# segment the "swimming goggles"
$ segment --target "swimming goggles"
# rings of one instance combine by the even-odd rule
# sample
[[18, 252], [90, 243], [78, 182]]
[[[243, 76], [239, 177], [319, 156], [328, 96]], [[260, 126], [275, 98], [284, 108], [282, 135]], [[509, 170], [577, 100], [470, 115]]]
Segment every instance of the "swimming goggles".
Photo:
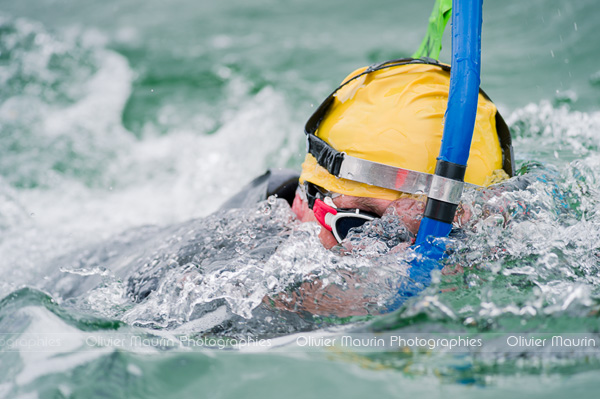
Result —
[[326, 229], [332, 232], [338, 243], [342, 242], [348, 235], [350, 229], [362, 226], [364, 224], [379, 217], [378, 215], [360, 210], [356, 208], [337, 208], [332, 199], [342, 195], [341, 194], [329, 192], [309, 182], [305, 182], [301, 187], [304, 192], [309, 207], [313, 212], [318, 222]]

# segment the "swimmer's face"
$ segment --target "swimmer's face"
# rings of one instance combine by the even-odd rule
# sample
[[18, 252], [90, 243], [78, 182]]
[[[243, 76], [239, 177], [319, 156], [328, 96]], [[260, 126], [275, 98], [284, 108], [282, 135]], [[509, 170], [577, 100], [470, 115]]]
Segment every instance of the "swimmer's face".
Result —
[[[403, 198], [393, 201], [382, 199], [342, 195], [333, 199], [334, 204], [339, 208], [357, 209], [375, 214], [381, 217], [390, 207], [395, 208], [396, 213], [409, 231], [416, 235], [420, 222], [420, 216], [423, 212], [425, 204], [423, 201], [411, 198]], [[293, 210], [301, 222], [318, 222], [312, 210], [308, 208], [308, 203], [301, 198], [297, 193], [292, 206]], [[325, 248], [330, 249], [338, 243], [330, 231], [322, 227], [319, 236], [319, 237]]]

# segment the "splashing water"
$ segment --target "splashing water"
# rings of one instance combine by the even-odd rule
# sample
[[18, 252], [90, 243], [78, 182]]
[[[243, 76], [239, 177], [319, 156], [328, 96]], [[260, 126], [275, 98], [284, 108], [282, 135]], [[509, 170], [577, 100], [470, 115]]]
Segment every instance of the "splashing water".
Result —
[[[348, 274], [352, 275], [355, 289], [361, 274], [370, 273], [369, 279], [362, 284], [361, 291], [370, 300], [349, 307], [358, 311], [365, 306], [361, 313], [374, 311], [393, 295], [394, 285], [387, 290], [378, 285], [384, 277], [406, 270], [407, 265], [399, 255], [383, 257], [374, 264], [365, 257], [340, 256], [324, 249], [317, 237], [319, 228], [315, 223], [299, 224], [286, 201], [272, 197], [253, 208], [221, 211], [203, 219], [194, 220], [163, 229], [155, 228], [133, 229], [98, 247], [78, 251], [60, 258], [49, 266], [49, 270], [60, 270], [59, 274], [50, 280], [44, 288], [70, 306], [91, 311], [101, 316], [120, 319], [131, 325], [148, 325], [164, 328], [173, 328], [205, 316], [226, 304], [227, 313], [249, 319], [253, 318], [253, 311], [269, 297], [287, 291], [280, 300], [281, 307], [290, 307], [283, 298], [296, 296], [300, 299], [293, 306], [301, 308], [303, 301], [315, 300], [301, 283], [318, 279], [320, 291], [334, 286], [349, 289]], [[373, 256], [383, 255], [377, 248], [385, 247], [389, 251], [390, 240], [380, 237], [378, 242], [370, 232], [365, 238], [371, 247], [368, 251]], [[324, 308], [320, 311], [333, 316], [336, 309]], [[387, 219], [376, 222], [390, 231], [391, 223], [383, 224]]]

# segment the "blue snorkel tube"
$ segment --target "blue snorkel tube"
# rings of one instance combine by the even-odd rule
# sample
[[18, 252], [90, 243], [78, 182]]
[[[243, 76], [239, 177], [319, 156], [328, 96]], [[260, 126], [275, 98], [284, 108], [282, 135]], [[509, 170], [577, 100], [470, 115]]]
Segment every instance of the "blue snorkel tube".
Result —
[[444, 237], [449, 234], [462, 189], [473, 133], [477, 109], [480, 80], [482, 6], [483, 0], [454, 0], [452, 15], [452, 54], [450, 88], [441, 148], [431, 189], [429, 193], [426, 207], [417, 237], [416, 244], [426, 251], [430, 237]]
[[393, 310], [399, 307], [405, 299], [417, 294], [430, 283], [432, 270], [441, 268], [440, 261], [445, 253], [445, 246], [435, 238], [448, 236], [452, 228], [452, 223], [462, 192], [467, 161], [469, 156], [477, 109], [480, 81], [482, 6], [483, 0], [452, 0], [452, 54], [450, 88], [441, 147], [425, 210], [418, 233], [414, 249], [417, 256], [411, 263], [409, 274], [411, 282], [400, 288], [398, 297], [388, 309]]

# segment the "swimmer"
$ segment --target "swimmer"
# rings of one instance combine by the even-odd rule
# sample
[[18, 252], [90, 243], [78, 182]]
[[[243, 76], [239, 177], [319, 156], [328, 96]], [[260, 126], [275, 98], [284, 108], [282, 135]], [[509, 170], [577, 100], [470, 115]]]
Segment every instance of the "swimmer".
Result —
[[[426, 199], [425, 195], [435, 169], [443, 132], [444, 114], [447, 106], [450, 81], [449, 67], [430, 58], [414, 59], [407, 58], [383, 63], [355, 70], [325, 100], [308, 120], [305, 129], [309, 145], [300, 176], [290, 171], [271, 171], [255, 180], [250, 187], [228, 202], [225, 207], [248, 205], [273, 194], [286, 198], [300, 222], [318, 222], [321, 227], [319, 237], [323, 245], [329, 249], [343, 241], [350, 229], [380, 217], [392, 207], [413, 238], [417, 234]], [[473, 186], [485, 187], [506, 180], [514, 175], [511, 139], [508, 127], [487, 95], [480, 91], [473, 138], [464, 181]], [[459, 208], [458, 217], [463, 222], [470, 216]]]

